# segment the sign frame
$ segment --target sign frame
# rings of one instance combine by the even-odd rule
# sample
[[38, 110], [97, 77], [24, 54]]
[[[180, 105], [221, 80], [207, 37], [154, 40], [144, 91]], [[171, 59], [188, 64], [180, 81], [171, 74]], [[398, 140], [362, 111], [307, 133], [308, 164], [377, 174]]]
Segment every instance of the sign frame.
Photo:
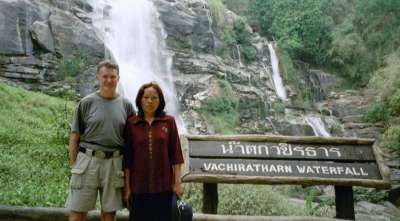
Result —
[[[330, 137], [291, 136], [259, 135], [186, 135], [181, 137], [181, 142], [184, 147], [185, 153], [185, 167], [183, 172], [182, 181], [187, 182], [213, 183], [250, 184], [280, 184], [315, 185], [359, 186], [370, 187], [382, 189], [390, 188], [390, 170], [385, 164], [380, 151], [374, 139], [365, 139]], [[191, 150], [190, 148], [191, 142], [206, 141], [212, 142], [219, 141], [230, 142], [228, 141], [243, 142], [266, 142], [279, 144], [280, 143], [305, 145], [309, 144], [323, 146], [330, 145], [341, 146], [339, 145], [350, 146], [370, 146], [375, 159], [371, 160], [370, 158], [357, 160], [347, 159], [348, 163], [376, 163], [379, 173], [382, 179], [338, 178], [319, 177], [285, 176], [250, 176], [242, 175], [203, 173], [193, 173], [190, 168], [191, 160]], [[307, 160], [307, 158], [302, 158], [292, 159], [285, 157], [278, 158], [263, 156], [262, 159], [266, 162], [274, 160]], [[207, 158], [205, 153], [195, 156], [198, 159]], [[334, 161], [339, 159], [321, 159], [315, 158], [314, 161], [325, 161], [330, 160]], [[226, 159], [218, 155], [208, 157], [213, 159]], [[235, 155], [227, 158], [240, 159], [240, 155]], [[251, 156], [242, 158], [245, 159], [253, 157]]]

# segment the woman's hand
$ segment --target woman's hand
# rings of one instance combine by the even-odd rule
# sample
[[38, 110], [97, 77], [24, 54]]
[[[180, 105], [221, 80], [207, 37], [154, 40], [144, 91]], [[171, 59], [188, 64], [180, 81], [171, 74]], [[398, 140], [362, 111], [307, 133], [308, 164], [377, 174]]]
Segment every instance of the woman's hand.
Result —
[[174, 183], [172, 187], [172, 191], [175, 192], [178, 198], [182, 198], [184, 193], [183, 188], [181, 183], [180, 182], [178, 183]]
[[125, 204], [128, 209], [132, 208], [131, 207], [131, 199], [132, 195], [131, 192], [130, 187], [126, 187], [124, 188], [123, 199]]

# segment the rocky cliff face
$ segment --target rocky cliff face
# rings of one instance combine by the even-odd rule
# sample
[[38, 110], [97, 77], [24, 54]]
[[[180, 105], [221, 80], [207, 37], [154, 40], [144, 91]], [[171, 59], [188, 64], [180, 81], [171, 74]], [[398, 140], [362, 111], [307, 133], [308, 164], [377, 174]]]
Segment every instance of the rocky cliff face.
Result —
[[96, 36], [90, 24], [90, 20], [85, 10], [90, 10], [89, 6], [83, 2], [77, 1], [44, 1], [13, 0], [11, 1], [0, 1], [0, 30], [2, 34], [0, 37], [0, 76], [23, 84], [26, 88], [47, 91], [61, 87], [64, 83], [57, 81], [56, 73], [61, 60], [71, 59], [75, 56], [81, 56], [86, 58], [89, 67], [95, 64], [104, 57], [104, 47], [102, 43]]

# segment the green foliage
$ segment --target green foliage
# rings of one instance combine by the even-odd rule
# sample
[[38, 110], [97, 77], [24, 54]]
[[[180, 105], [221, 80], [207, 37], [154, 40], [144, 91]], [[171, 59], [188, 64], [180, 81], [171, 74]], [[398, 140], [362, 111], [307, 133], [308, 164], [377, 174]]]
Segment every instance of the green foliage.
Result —
[[396, 93], [390, 97], [388, 105], [389, 107], [389, 111], [391, 116], [400, 116], [400, 89], [397, 89]]
[[189, 42], [183, 41], [181, 40], [176, 38], [176, 37], [169, 35], [168, 36], [166, 40], [166, 44], [170, 47], [176, 49], [189, 49], [191, 46], [187, 43]]
[[227, 8], [232, 11], [239, 15], [244, 16], [248, 14], [248, 9], [250, 0], [223, 0], [224, 6], [225, 4]]
[[329, 48], [330, 36], [328, 35], [332, 22], [329, 17], [325, 15], [325, 11], [328, 5], [324, 1], [318, 0], [308, 0], [304, 1], [290, 0], [272, 0], [268, 1], [262, 0], [252, 0], [250, 6], [250, 11], [254, 18], [258, 23], [263, 33], [277, 37], [282, 48], [288, 51], [293, 57], [318, 64], [324, 63], [326, 58], [326, 50]]
[[218, 133], [228, 134], [232, 134], [236, 131], [234, 128], [238, 119], [238, 115], [237, 110], [238, 102], [234, 95], [233, 91], [230, 84], [227, 81], [221, 80], [218, 81], [219, 96], [209, 98], [206, 102], [206, 106], [203, 111], [204, 111], [208, 118], [215, 127]]
[[246, 29], [246, 19], [243, 17], [238, 17], [240, 18], [236, 19], [233, 25], [233, 29], [235, 41], [235, 44], [239, 45], [240, 47], [239, 49], [244, 58], [246, 63], [250, 63], [255, 60], [257, 52], [256, 47], [252, 46], [251, 41], [252, 37], [250, 32]]
[[377, 204], [381, 203], [388, 200], [388, 194], [386, 191], [382, 191], [374, 189], [361, 187], [354, 187], [354, 195], [355, 201], [366, 201]]
[[373, 103], [369, 105], [368, 110], [364, 113], [363, 118], [365, 121], [369, 122], [374, 123], [387, 120], [389, 116], [389, 111], [387, 107], [384, 103]]
[[252, 21], [256, 21], [259, 28], [264, 35], [277, 39], [281, 49], [287, 52], [292, 59], [298, 59], [313, 64], [324, 66], [346, 78], [352, 88], [365, 86], [378, 68], [381, 68], [387, 56], [400, 46], [400, 3], [396, 0], [375, 0], [367, 1], [357, 0], [353, 1], [341, 0], [308, 0], [304, 1], [290, 0], [249, 0], [249, 12], [245, 16], [250, 16]]
[[218, 185], [220, 198], [218, 214], [247, 215], [272, 215], [270, 216], [279, 215], [304, 215], [304, 210], [291, 204], [285, 196], [282, 196], [280, 192], [274, 190], [271, 186], [263, 185], [243, 185], [223, 184]]
[[52, 122], [51, 125], [53, 131], [52, 138], [54, 143], [65, 146], [69, 144], [70, 133], [71, 129], [71, 120], [73, 115], [73, 111], [69, 105], [68, 107], [68, 101], [66, 101], [63, 109], [58, 109], [56, 113], [53, 116]]
[[375, 94], [377, 100], [388, 100], [390, 96], [394, 94], [399, 87], [400, 89], [400, 63], [398, 62], [400, 59], [400, 49], [396, 50], [398, 51], [392, 53], [386, 57], [385, 61], [385, 65], [377, 70], [374, 75], [371, 79], [369, 83], [368, 88], [371, 93]]
[[212, 97], [207, 100], [206, 112], [213, 124], [216, 128], [218, 132], [225, 134], [234, 134], [234, 127], [237, 121], [238, 116], [236, 110], [236, 106], [237, 106], [236, 102], [232, 99], [225, 97]]
[[284, 103], [278, 102], [274, 102], [272, 105], [272, 109], [276, 116], [283, 115], [285, 112], [285, 108], [286, 108]]
[[54, 138], [58, 132], [56, 130], [55, 118], [67, 108], [68, 111], [72, 111], [73, 107], [72, 101], [66, 105], [65, 101], [38, 93], [28, 92], [22, 89], [11, 87], [0, 82], [0, 95], [2, 102], [0, 110], [0, 204], [10, 205], [31, 206], [48, 206], [63, 207], [66, 198], [69, 175], [68, 154], [68, 149], [64, 142]]
[[371, 53], [368, 53], [368, 50], [364, 44], [363, 40], [357, 33], [353, 33], [345, 34], [350, 29], [345, 22], [342, 28], [340, 25], [338, 31], [333, 33], [334, 39], [331, 47], [328, 53], [331, 59], [330, 62], [339, 70], [341, 70], [344, 75], [352, 80], [356, 86], [365, 86], [369, 79], [372, 74], [375, 67], [375, 59]]
[[368, 22], [372, 22], [376, 19], [381, 17], [382, 16], [395, 16], [397, 20], [396, 21], [396, 22], [400, 22], [400, 2], [397, 0], [376, 0], [362, 1], [360, 0], [355, 2], [357, 2], [357, 14], [360, 19], [364, 19]]
[[228, 98], [224, 97], [211, 97], [213, 98], [209, 98], [207, 102], [207, 110], [210, 114], [215, 115], [217, 115], [221, 113], [225, 113], [228, 114], [232, 112], [236, 107], [236, 103], [232, 100]]
[[213, 24], [218, 27], [222, 27], [224, 23], [224, 12], [226, 9], [224, 5], [221, 0], [208, 0], [208, 4], [210, 11], [211, 16], [213, 20]]
[[[292, 204], [285, 193], [275, 190], [270, 186], [264, 185], [218, 184], [219, 199], [218, 214], [234, 215], [267, 216], [299, 216], [306, 215], [304, 209]], [[191, 184], [185, 184], [185, 197], [192, 206], [195, 213], [201, 213], [202, 201], [202, 184]]]
[[250, 63], [256, 59], [257, 51], [255, 47], [251, 45], [246, 45], [241, 47], [240, 46], [240, 51], [243, 56], [244, 59], [246, 63]]
[[68, 58], [64, 59], [64, 58], [59, 61], [57, 71], [57, 80], [71, 80], [73, 79], [80, 74], [87, 68], [88, 64], [86, 58], [85, 58], [81, 56], [74, 56], [76, 57]]
[[256, 99], [246, 98], [242, 98], [244, 99], [239, 99], [238, 108], [238, 109], [241, 113], [243, 111], [249, 113], [250, 113], [251, 117], [257, 119], [265, 119], [267, 115], [266, 109], [265, 105], [261, 99]]
[[390, 127], [389, 128], [385, 133], [383, 137], [383, 139], [380, 144], [381, 147], [384, 148], [391, 150], [398, 151], [396, 152], [400, 153], [400, 125], [394, 125]]
[[217, 51], [218, 55], [226, 59], [235, 59], [232, 54], [231, 50], [236, 50], [236, 47], [239, 46], [239, 50], [246, 63], [250, 63], [255, 60], [257, 52], [256, 48], [251, 44], [252, 35], [246, 28], [246, 19], [243, 17], [239, 17], [231, 24], [226, 23], [224, 19], [224, 15], [227, 10], [225, 6], [221, 0], [208, 0], [211, 16], [213, 20], [213, 25], [218, 37], [224, 45], [224, 47], [222, 47]]
[[302, 82], [298, 73], [289, 54], [284, 50], [280, 50], [280, 66], [282, 70], [284, 81], [289, 83], [298, 95], [294, 98], [293, 103], [299, 106], [306, 108], [310, 107], [312, 104], [312, 95], [310, 89], [305, 87], [301, 82]]
[[306, 200], [306, 211], [308, 214], [309, 215], [313, 215], [313, 205], [312, 205], [314, 197], [314, 189], [310, 188], [307, 193]]

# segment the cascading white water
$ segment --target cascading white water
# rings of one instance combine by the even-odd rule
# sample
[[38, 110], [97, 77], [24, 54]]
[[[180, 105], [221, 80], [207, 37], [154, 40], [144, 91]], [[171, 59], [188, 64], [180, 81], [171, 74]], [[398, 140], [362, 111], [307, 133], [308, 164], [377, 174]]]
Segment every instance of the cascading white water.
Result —
[[159, 19], [159, 15], [152, 1], [148, 0], [91, 0], [91, 4], [93, 8], [93, 24], [99, 37], [103, 40], [106, 47], [111, 56], [118, 64], [120, 68], [120, 79], [119, 92], [134, 103], [137, 92], [141, 85], [152, 81], [158, 83], [163, 90], [166, 101], [166, 111], [175, 116], [180, 131], [185, 132], [183, 121], [179, 116], [178, 102], [175, 93], [172, 76], [171, 67], [172, 59], [165, 49], [165, 41], [166, 35]]
[[286, 92], [284, 87], [283, 83], [279, 70], [279, 59], [276, 54], [275, 50], [272, 44], [273, 43], [268, 43], [269, 53], [270, 51], [271, 62], [273, 74], [273, 80], [275, 87], [278, 98], [279, 97], [283, 100], [287, 100]]
[[243, 65], [241, 61], [240, 46], [236, 44], [237, 56], [238, 61], [239, 65], [239, 67], [243, 67]]
[[326, 129], [323, 122], [322, 122], [321, 118], [317, 117], [307, 116], [305, 119], [307, 123], [311, 126], [313, 130], [315, 135], [318, 136], [329, 137], [331, 136], [329, 132]]

